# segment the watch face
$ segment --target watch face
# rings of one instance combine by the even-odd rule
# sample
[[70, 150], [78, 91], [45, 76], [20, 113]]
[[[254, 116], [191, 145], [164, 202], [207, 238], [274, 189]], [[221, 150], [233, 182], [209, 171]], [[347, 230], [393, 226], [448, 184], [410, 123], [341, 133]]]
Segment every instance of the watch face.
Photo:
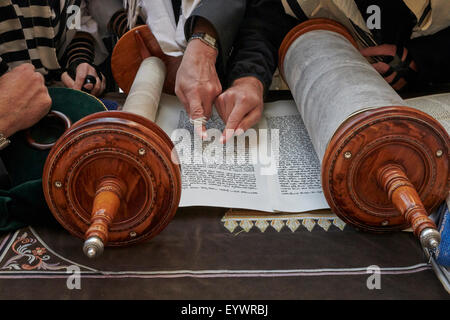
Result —
[[201, 40], [210, 46], [216, 49], [218, 49], [217, 44], [217, 42], [215, 38], [206, 33], [202, 32], [203, 33], [196, 33], [191, 36], [191, 39], [199, 39]]
[[205, 34], [204, 37], [205, 40], [209, 42], [210, 42], [215, 45], [216, 41], [213, 37], [207, 34]]

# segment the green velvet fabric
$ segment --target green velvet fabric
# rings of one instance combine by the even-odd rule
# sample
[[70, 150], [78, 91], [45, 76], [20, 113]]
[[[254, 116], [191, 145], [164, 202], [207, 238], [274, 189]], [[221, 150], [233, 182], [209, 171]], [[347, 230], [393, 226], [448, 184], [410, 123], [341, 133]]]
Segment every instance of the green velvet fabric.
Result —
[[[7, 190], [0, 189], [0, 233], [15, 230], [24, 226], [33, 224], [44, 219], [51, 219], [51, 215], [44, 198], [42, 186], [42, 175], [45, 162], [50, 150], [39, 150], [32, 147], [27, 143], [25, 132], [19, 132], [10, 138], [11, 144], [0, 153], [1, 158], [9, 174], [11, 182], [11, 188]], [[79, 91], [63, 88], [50, 88], [49, 92], [52, 99], [52, 109], [64, 113], [73, 123], [90, 114], [107, 110], [102, 102], [94, 97]], [[57, 121], [50, 121], [44, 118], [30, 130], [33, 139], [41, 143], [55, 142], [64, 132], [64, 126]]]
[[42, 187], [42, 179], [31, 180], [21, 184], [8, 190], [0, 190], [0, 233], [14, 230], [46, 220], [51, 219], [51, 215], [44, 198]]

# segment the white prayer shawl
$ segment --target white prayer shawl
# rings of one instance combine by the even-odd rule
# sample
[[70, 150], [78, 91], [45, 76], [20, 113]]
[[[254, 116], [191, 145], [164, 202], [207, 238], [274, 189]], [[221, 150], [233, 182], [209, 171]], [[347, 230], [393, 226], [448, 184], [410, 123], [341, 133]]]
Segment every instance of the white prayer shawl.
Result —
[[174, 12], [171, 0], [142, 0], [141, 5], [147, 16], [147, 23], [158, 41], [164, 53], [171, 56], [178, 56], [182, 55], [187, 45], [187, 42], [185, 38], [184, 27], [186, 21], [201, 1], [202, 0], [182, 0], [182, 2], [178, 24], [175, 21]]

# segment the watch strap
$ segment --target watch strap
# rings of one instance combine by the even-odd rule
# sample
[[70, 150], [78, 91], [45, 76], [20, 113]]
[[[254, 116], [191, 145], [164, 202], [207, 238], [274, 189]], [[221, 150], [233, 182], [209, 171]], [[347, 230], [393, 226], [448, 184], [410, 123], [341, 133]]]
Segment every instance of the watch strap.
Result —
[[199, 39], [200, 40], [209, 46], [217, 50], [218, 50], [217, 40], [215, 38], [208, 34], [204, 32], [198, 32], [200, 33], [196, 33], [192, 34], [189, 40], [190, 41], [195, 39]]
[[8, 146], [8, 145], [12, 142], [3, 135], [5, 134], [0, 133], [0, 150], [2, 150]]

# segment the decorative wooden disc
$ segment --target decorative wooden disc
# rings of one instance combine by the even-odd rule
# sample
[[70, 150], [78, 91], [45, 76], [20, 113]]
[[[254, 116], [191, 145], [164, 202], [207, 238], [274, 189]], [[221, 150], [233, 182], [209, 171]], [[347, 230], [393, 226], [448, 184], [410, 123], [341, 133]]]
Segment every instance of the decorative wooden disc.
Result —
[[128, 94], [135, 78], [138, 70], [143, 60], [140, 45], [136, 39], [136, 32], [139, 32], [145, 44], [148, 44], [153, 50], [151, 54], [162, 59], [164, 55], [160, 48], [156, 39], [148, 27], [149, 26], [144, 25], [135, 28], [129, 31], [121, 37], [115, 46], [113, 52], [111, 59], [111, 66], [113, 75], [118, 85], [124, 92]]
[[91, 222], [93, 202], [100, 183], [106, 178], [112, 178], [123, 183], [125, 192], [118, 211], [109, 228], [109, 236], [107, 245], [114, 246], [130, 245], [153, 237], [163, 230], [174, 216], [180, 199], [181, 189], [180, 167], [172, 161], [172, 151], [174, 147], [168, 136], [152, 122], [142, 117], [130, 113], [109, 111], [99, 113], [86, 117], [73, 125], [57, 142], [48, 157], [45, 165], [43, 179], [43, 188], [48, 205], [56, 219], [73, 235], [84, 239]]
[[[155, 56], [161, 59], [165, 63], [167, 70], [167, 78], [164, 85], [163, 92], [170, 94], [174, 94], [175, 78], [176, 72], [181, 61], [181, 57], [174, 57], [166, 55], [162, 50], [157, 40], [147, 25], [143, 25], [132, 29], [122, 36], [114, 48], [111, 59], [111, 67], [114, 78], [121, 89], [128, 94], [134, 81], [138, 70], [144, 58], [148, 56]], [[137, 40], [136, 33], [142, 38], [142, 43]], [[141, 48], [143, 44], [146, 48]]]
[[447, 131], [432, 117], [418, 110], [404, 106], [381, 108], [360, 113], [347, 120], [337, 131], [329, 144], [322, 163], [322, 185], [327, 200], [333, 211], [346, 222], [362, 229], [375, 232], [401, 230], [409, 226], [403, 216], [395, 209], [386, 192], [377, 181], [377, 170], [389, 164], [395, 164], [401, 167], [419, 194], [425, 208], [429, 213], [446, 198], [449, 188], [449, 149], [450, 141]]
[[[435, 229], [435, 224], [426, 216], [448, 195], [449, 183], [449, 136], [445, 129], [432, 117], [415, 109], [404, 106], [379, 108], [359, 112], [364, 106], [355, 105], [355, 115], [343, 122], [332, 136], [322, 160], [322, 186], [327, 200], [332, 210], [346, 222], [364, 230], [377, 232], [399, 230], [406, 228], [411, 223], [415, 234], [419, 236], [426, 228]], [[283, 70], [285, 56], [297, 39], [308, 32], [318, 30], [328, 30], [342, 35], [357, 48], [357, 44], [345, 27], [329, 19], [312, 19], [299, 25], [288, 33], [279, 50], [279, 68]]]

